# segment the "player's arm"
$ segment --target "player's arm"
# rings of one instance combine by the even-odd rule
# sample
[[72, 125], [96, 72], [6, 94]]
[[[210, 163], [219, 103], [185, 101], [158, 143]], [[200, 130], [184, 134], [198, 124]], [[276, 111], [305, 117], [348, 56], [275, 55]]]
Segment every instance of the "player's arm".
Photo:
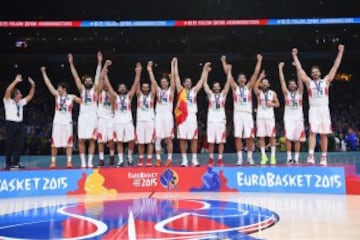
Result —
[[276, 92], [274, 92], [274, 95], [271, 103], [272, 105], [272, 107], [276, 108], [280, 107], [280, 103]]
[[266, 77], [265, 71], [264, 70], [260, 73], [259, 77], [255, 83], [254, 87], [254, 91], [255, 95], [258, 95], [256, 96], [260, 95], [260, 89], [259, 89], [261, 81]]
[[74, 64], [73, 60], [73, 56], [70, 52], [68, 55], [68, 60], [71, 72], [74, 79], [77, 87], [79, 91], [79, 92], [83, 92], [82, 91], [84, 87], [81, 82], [81, 80], [77, 71]]
[[222, 66], [225, 74], [227, 75], [228, 71], [227, 73], [228, 70], [228, 68], [227, 64], [228, 66], [226, 59], [226, 55], [222, 55], [220, 59], [221, 61]]
[[196, 84], [193, 88], [193, 90], [195, 93], [196, 94], [201, 89], [204, 84], [205, 80], [207, 80], [208, 76], [208, 74], [211, 70], [211, 66], [210, 68], [211, 63], [210, 62], [206, 62], [204, 65], [201, 76], [197, 83]]
[[132, 99], [135, 94], [137, 94], [138, 87], [140, 91], [140, 83], [142, 67], [140, 62], [138, 62], [136, 63], [135, 72], [135, 76], [133, 84], [131, 88], [128, 93], [130, 99]]
[[224, 97], [225, 99], [228, 93], [230, 88], [231, 82], [233, 82], [232, 71], [232, 65], [228, 64], [227, 69], [227, 79], [223, 89], [222, 94]]
[[54, 97], [57, 97], [59, 94], [57, 90], [55, 89], [50, 80], [46, 72], [46, 67], [44, 66], [42, 66], [40, 70], [41, 70], [45, 84], [50, 92]]
[[303, 82], [308, 86], [310, 83], [311, 79], [306, 73], [303, 69], [299, 60], [298, 55], [298, 49], [294, 48], [295, 49], [292, 49], [293, 62], [297, 70], [298, 74]]
[[199, 81], [199, 82], [203, 82], [204, 88], [205, 93], [209, 96], [213, 93], [208, 84], [208, 74], [211, 70], [210, 63], [206, 63], [204, 66], [202, 76], [200, 80]]
[[82, 104], [82, 102], [81, 98], [77, 97], [76, 95], [72, 95], [73, 101], [74, 102], [78, 104]]
[[102, 65], [103, 59], [103, 55], [101, 51], [98, 51], [97, 54], [97, 64], [95, 76], [94, 81], [95, 90], [97, 89], [99, 84]]
[[341, 62], [343, 55], [344, 49], [344, 45], [340, 44], [338, 47], [338, 53], [333, 65], [328, 74], [328, 75], [325, 76], [325, 80], [326, 80], [328, 84], [332, 82], [334, 79], [337, 71], [341, 63]]
[[158, 83], [156, 81], [155, 76], [153, 70], [153, 61], [148, 61], [147, 65], [147, 69], [149, 76], [149, 77], [151, 84], [151, 94], [153, 98], [156, 94], [156, 92], [159, 87]]
[[261, 68], [263, 57], [261, 54], [257, 54], [257, 63], [256, 63], [254, 71], [251, 77], [250, 76], [250, 80], [247, 84], [248, 89], [252, 89], [252, 88], [254, 85], [259, 75]]
[[34, 97], [35, 91], [35, 83], [31, 77], [28, 77], [28, 80], [30, 84], [30, 89], [28, 95], [25, 97], [26, 103], [29, 103], [32, 99]]
[[101, 78], [103, 78], [103, 82], [104, 86], [106, 86], [110, 95], [112, 100], [116, 99], [117, 94], [116, 93], [111, 84], [108, 75], [108, 68], [111, 64], [111, 61], [107, 60], [101, 73]]
[[15, 87], [19, 82], [22, 82], [22, 76], [19, 74], [17, 74], [15, 78], [12, 82], [7, 88], [4, 95], [4, 99], [7, 100], [11, 97], [11, 93]]
[[[304, 82], [302, 81], [301, 74], [301, 70], [300, 72], [297, 68], [296, 71], [297, 83], [299, 94], [302, 95], [304, 91]], [[293, 65], [296, 67], [294, 62], [293, 61]]]
[[283, 70], [284, 66], [284, 62], [280, 62], [278, 65], [279, 74], [280, 84], [281, 85], [281, 89], [284, 95], [287, 95], [288, 94], [288, 90], [287, 88], [285, 79]]
[[171, 62], [171, 67], [170, 82], [170, 86], [172, 93], [173, 94], [175, 90], [176, 85], [175, 80], [175, 58], [173, 58]]
[[135, 87], [134, 94], [136, 94], [138, 96], [140, 95], [141, 91], [140, 81], [141, 77], [142, 66], [140, 62], [139, 61], [136, 65], [135, 72], [135, 78], [134, 83]]
[[176, 87], [177, 92], [179, 92], [183, 89], [183, 85], [182, 87], [179, 73], [178, 60], [177, 58], [174, 58], [174, 75]]

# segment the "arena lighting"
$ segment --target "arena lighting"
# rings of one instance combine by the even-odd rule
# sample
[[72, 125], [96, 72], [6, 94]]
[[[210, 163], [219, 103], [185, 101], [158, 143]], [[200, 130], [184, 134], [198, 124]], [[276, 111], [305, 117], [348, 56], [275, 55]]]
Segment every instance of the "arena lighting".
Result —
[[278, 19], [230, 19], [186, 20], [147, 20], [101, 21], [85, 20], [87, 21], [0, 21], [0, 28], [76, 28], [111, 27], [122, 28], [145, 27], [208, 27], [241, 26], [274, 26], [297, 25], [310, 25], [353, 24], [360, 24], [360, 17], [346, 17], [344, 18], [300, 18]]
[[345, 73], [337, 73], [335, 77], [335, 80], [340, 81], [346, 82], [351, 80], [352, 76], [351, 74]]

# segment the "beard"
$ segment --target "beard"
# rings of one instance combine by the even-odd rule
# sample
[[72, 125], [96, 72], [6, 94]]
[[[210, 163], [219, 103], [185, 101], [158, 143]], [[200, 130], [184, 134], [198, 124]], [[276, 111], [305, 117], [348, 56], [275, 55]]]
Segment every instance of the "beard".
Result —
[[93, 84], [84, 84], [84, 87], [88, 90], [92, 88], [93, 86]]

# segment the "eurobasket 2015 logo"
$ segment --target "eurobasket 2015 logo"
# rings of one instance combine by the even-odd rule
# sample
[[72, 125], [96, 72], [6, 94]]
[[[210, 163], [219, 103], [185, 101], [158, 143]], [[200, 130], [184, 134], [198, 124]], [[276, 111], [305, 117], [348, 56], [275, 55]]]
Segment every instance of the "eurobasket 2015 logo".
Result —
[[168, 168], [160, 175], [160, 182], [163, 187], [168, 190], [172, 190], [173, 189], [175, 190], [179, 187], [177, 187], [179, 180], [179, 176], [177, 172], [175, 170]]
[[269, 209], [251, 205], [227, 201], [188, 199], [173, 199], [142, 198], [134, 199], [88, 202], [37, 208], [0, 215], [0, 239], [149, 239], [255, 239], [250, 234], [270, 227], [278, 221], [278, 215]]

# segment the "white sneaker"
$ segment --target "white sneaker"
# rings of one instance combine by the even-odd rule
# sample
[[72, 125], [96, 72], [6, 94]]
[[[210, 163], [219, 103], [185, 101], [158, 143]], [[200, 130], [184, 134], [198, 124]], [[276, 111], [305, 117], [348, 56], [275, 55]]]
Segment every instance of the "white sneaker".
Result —
[[327, 158], [325, 157], [321, 157], [320, 161], [320, 165], [325, 166], [327, 166]]
[[309, 155], [307, 159], [307, 164], [315, 164], [314, 156]]
[[236, 164], [237, 166], [241, 166], [243, 163], [242, 159], [238, 159], [238, 160]]
[[87, 164], [88, 168], [93, 168], [93, 163], [89, 161], [88, 162], [88, 166]]
[[81, 163], [81, 168], [86, 168], [86, 163]]
[[188, 160], [182, 160], [181, 165], [183, 167], [187, 167], [188, 165]]
[[193, 159], [192, 162], [192, 166], [199, 167], [200, 165], [197, 159]]
[[253, 158], [248, 158], [248, 160], [247, 160], [250, 165], [255, 165]]

